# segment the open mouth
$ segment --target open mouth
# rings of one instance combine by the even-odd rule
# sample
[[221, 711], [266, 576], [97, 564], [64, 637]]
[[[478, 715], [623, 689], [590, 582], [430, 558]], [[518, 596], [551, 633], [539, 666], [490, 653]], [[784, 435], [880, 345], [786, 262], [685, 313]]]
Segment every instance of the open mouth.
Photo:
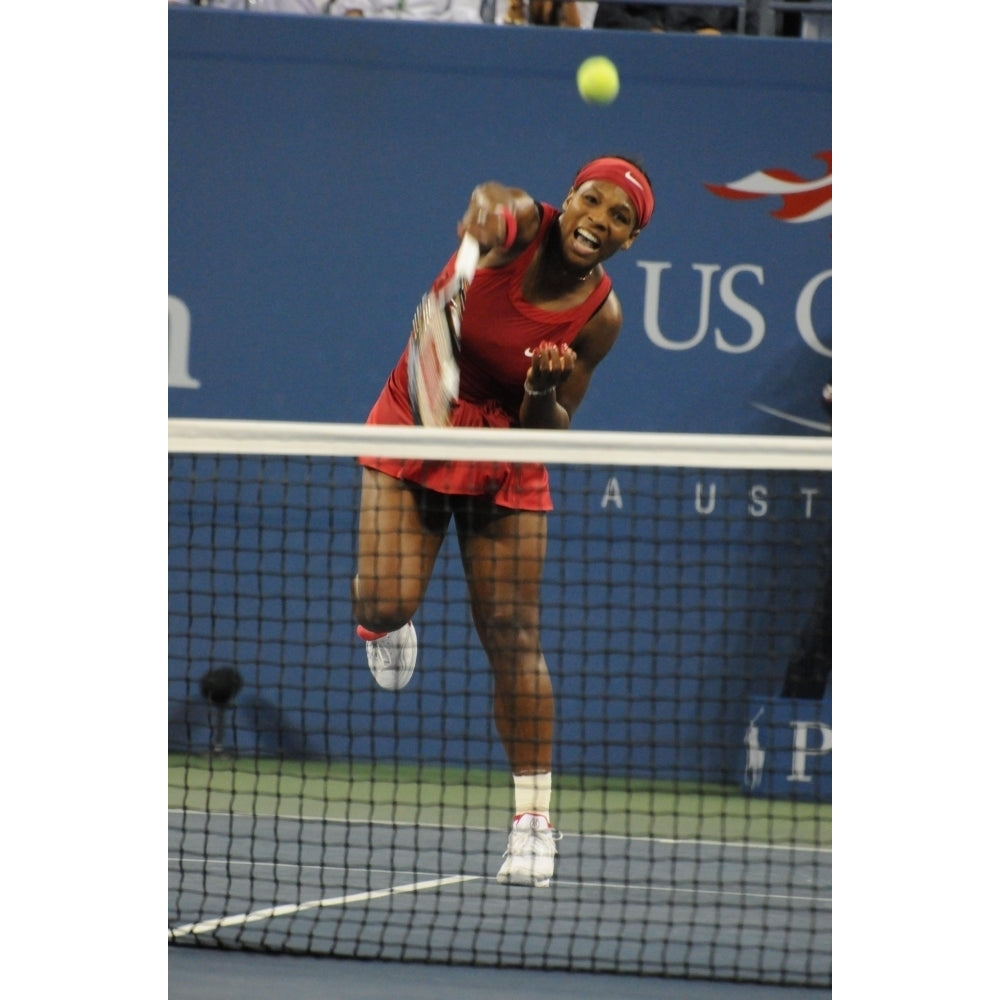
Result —
[[600, 239], [590, 231], [582, 227], [574, 230], [573, 237], [574, 245], [580, 253], [588, 254], [600, 249]]

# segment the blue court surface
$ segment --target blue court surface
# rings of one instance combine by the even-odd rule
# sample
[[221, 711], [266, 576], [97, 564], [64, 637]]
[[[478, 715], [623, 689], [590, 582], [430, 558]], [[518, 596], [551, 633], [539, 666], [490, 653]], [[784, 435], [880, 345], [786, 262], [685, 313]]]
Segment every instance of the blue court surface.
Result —
[[[610, 996], [660, 996], [666, 977], [685, 976], [684, 983], [715, 981], [828, 986], [831, 978], [831, 854], [742, 844], [708, 844], [599, 836], [566, 835], [560, 843], [561, 868], [550, 888], [538, 893], [496, 884], [487, 866], [503, 853], [503, 830], [357, 822], [201, 814], [178, 810], [170, 813], [170, 942], [182, 955], [283, 955], [323, 960], [290, 965], [288, 975], [308, 974], [313, 990], [359, 961], [359, 984], [394, 982], [397, 1000], [408, 1000], [426, 962], [434, 991], [449, 968], [488, 969], [461, 974], [493, 991], [505, 968], [517, 979], [538, 971], [550, 996], [562, 970], [572, 970], [570, 997], [595, 986], [594, 996]], [[385, 996], [390, 994], [322, 993], [326, 996]], [[639, 993], [621, 992], [633, 980]]]
[[449, 966], [225, 951], [213, 948], [172, 946], [168, 948], [169, 1000], [381, 1000], [490, 1000], [517, 997], [557, 1000], [765, 1000], [825, 1000], [832, 997], [832, 990], [648, 977]]

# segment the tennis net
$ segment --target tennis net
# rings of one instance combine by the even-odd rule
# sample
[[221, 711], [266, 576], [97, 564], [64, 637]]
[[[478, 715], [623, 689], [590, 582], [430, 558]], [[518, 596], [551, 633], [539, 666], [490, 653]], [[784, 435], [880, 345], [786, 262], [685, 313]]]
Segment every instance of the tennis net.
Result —
[[[830, 654], [831, 439], [407, 428], [205, 420], [169, 421], [169, 941], [183, 945], [350, 957], [825, 986], [831, 983], [832, 740]], [[494, 730], [490, 669], [475, 629], [455, 530], [449, 530], [418, 612], [419, 663], [407, 688], [388, 692], [374, 684], [350, 609], [360, 492], [359, 454], [405, 458], [540, 461], [548, 467], [553, 498], [542, 592], [542, 641], [556, 696], [552, 820], [562, 834], [552, 884], [532, 890], [495, 881], [514, 813], [510, 770]]]

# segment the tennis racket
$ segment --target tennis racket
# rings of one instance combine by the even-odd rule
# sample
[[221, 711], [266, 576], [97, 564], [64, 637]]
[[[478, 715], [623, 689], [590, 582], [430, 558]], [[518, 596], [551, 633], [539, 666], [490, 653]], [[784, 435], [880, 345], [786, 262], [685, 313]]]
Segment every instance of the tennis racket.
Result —
[[476, 239], [466, 233], [455, 256], [453, 265], [445, 269], [419, 303], [413, 319], [408, 358], [408, 376], [410, 403], [414, 422], [422, 426], [449, 427], [451, 413], [458, 398], [459, 386], [459, 371], [457, 357], [461, 344], [461, 321], [467, 289], [473, 278], [479, 257], [479, 245]]

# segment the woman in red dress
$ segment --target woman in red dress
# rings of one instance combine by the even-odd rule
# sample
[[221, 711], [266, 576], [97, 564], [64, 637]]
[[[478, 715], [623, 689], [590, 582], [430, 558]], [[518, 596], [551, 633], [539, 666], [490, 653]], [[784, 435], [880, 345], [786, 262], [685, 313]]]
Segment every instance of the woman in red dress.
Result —
[[[365, 640], [370, 669], [380, 686], [398, 690], [410, 680], [416, 663], [417, 641], [412, 619], [426, 590], [437, 555], [453, 518], [468, 584], [472, 617], [493, 673], [495, 724], [514, 776], [514, 821], [498, 882], [545, 887], [553, 874], [556, 836], [549, 817], [554, 709], [552, 687], [540, 640], [540, 588], [546, 548], [546, 516], [552, 505], [545, 466], [521, 463], [397, 460], [363, 457], [357, 572], [351, 591], [359, 636]], [[521, 190], [490, 181], [476, 187], [458, 229], [459, 237], [470, 232], [480, 243], [480, 259], [462, 316], [459, 400], [451, 422], [461, 426], [566, 429], [583, 399], [596, 367], [613, 347], [622, 325], [621, 308], [602, 263], [631, 246], [653, 213], [653, 191], [643, 168], [631, 159], [608, 155], [588, 162], [577, 174], [561, 208], [539, 202]], [[405, 350], [368, 417], [369, 424], [411, 424]]]

